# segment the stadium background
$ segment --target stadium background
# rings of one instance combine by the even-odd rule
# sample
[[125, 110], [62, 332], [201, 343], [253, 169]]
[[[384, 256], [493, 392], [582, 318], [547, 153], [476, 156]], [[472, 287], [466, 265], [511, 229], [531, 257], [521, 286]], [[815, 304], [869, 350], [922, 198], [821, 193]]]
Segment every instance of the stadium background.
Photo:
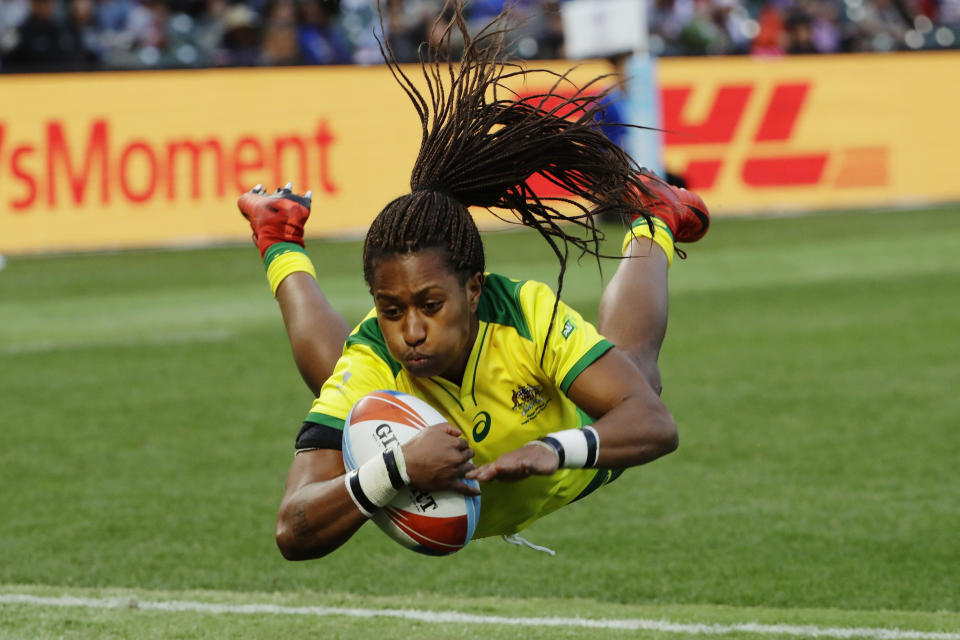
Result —
[[[960, 52], [954, 50], [955, 4], [864, 2], [695, 3], [684, 24], [683, 3], [658, 3], [648, 17], [662, 54], [656, 67], [667, 167], [703, 194], [715, 215], [714, 229], [672, 272], [671, 326], [664, 353], [665, 395], [681, 426], [681, 450], [529, 530], [532, 539], [561, 549], [555, 560], [487, 539], [440, 563], [415, 557], [368, 530], [321, 564], [286, 565], [272, 547], [270, 532], [294, 431], [309, 400], [290, 361], [281, 325], [234, 202], [241, 189], [290, 181], [316, 194], [309, 246], [328, 296], [354, 321], [367, 310], [354, 239], [383, 203], [403, 191], [417, 142], [410, 108], [383, 69], [374, 64], [318, 66], [298, 57], [282, 68], [185, 68], [265, 64], [271, 10], [285, 3], [209, 3], [209, 7], [244, 8], [256, 43], [236, 59], [198, 35], [210, 9], [189, 3], [94, 2], [129, 16], [190, 16], [196, 59], [176, 60], [184, 40], [145, 44], [133, 37], [95, 55], [23, 66], [10, 45], [19, 1], [0, 5], [0, 92], [0, 251], [9, 261], [0, 274], [0, 483], [0, 637], [275, 637], [317, 627], [317, 620], [250, 612], [242, 622], [207, 610], [154, 612], [135, 603], [190, 600], [204, 604], [404, 608], [566, 620], [562, 637], [662, 637], [666, 634], [960, 638], [958, 425], [960, 237], [953, 152], [959, 145]], [[558, 637], [556, 629], [535, 620], [520, 631], [501, 622], [360, 620], [343, 612], [322, 622], [331, 637], [403, 637], [463, 637], [481, 627], [487, 637]], [[553, 283], [555, 259], [521, 232], [486, 236], [492, 269]], [[597, 270], [586, 263], [568, 275], [567, 296], [589, 316], [596, 307]], [[580, 629], [568, 621], [570, 616], [684, 623], [679, 628]], [[801, 47], [795, 39], [832, 5], [836, 38], [821, 36]], [[537, 65], [564, 70], [556, 39], [535, 34]], [[575, 78], [609, 71], [607, 61], [585, 61]], [[368, 63], [370, 52], [349, 39], [349, 62]], [[881, 31], [863, 28], [871, 15], [886, 15]], [[750, 620], [777, 626], [758, 631], [734, 626]], [[339, 21], [365, 4], [343, 1]], [[671, 57], [705, 52], [755, 55]], [[48, 2], [66, 20], [67, 3]], [[187, 245], [192, 251], [143, 250]]]

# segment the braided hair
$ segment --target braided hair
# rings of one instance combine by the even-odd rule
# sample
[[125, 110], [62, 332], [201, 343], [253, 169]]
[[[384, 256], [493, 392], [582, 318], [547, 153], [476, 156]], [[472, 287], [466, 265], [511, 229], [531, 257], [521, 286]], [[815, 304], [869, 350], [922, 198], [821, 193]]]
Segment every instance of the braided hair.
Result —
[[[529, 70], [507, 60], [505, 45], [507, 10], [471, 37], [463, 15], [464, 0], [448, 0], [442, 15], [450, 16], [439, 38], [432, 46], [420, 45], [420, 69], [426, 89], [420, 90], [400, 66], [387, 40], [380, 39], [380, 47], [389, 69], [414, 106], [421, 124], [421, 146], [411, 174], [411, 192], [388, 203], [369, 227], [363, 250], [364, 278], [371, 288], [374, 268], [380, 258], [428, 249], [442, 249], [461, 282], [484, 269], [484, 254], [479, 232], [467, 207], [485, 207], [498, 218], [534, 229], [546, 240], [560, 262], [557, 291], [558, 301], [571, 246], [599, 260], [603, 235], [593, 220], [602, 214], [640, 214], [650, 219], [637, 194], [649, 194], [645, 185], [639, 180], [637, 164], [600, 130], [603, 92], [596, 89], [607, 76], [598, 77], [566, 96], [559, 89], [573, 86], [567, 75], [543, 70]], [[552, 84], [545, 92], [520, 98], [506, 83], [534, 75], [549, 76]], [[537, 173], [571, 195], [552, 198], [539, 197], [527, 183]], [[462, 39], [462, 57], [458, 64], [451, 59], [452, 42]]]

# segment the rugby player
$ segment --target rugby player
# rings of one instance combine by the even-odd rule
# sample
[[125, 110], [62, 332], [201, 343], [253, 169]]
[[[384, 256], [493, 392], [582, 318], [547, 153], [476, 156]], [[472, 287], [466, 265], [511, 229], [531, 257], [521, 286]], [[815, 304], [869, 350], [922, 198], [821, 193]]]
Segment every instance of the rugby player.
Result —
[[[363, 273], [375, 308], [353, 329], [329, 303], [315, 280], [315, 269], [304, 249], [303, 227], [310, 213], [310, 194], [297, 195], [289, 185], [270, 194], [259, 186], [240, 197], [239, 208], [250, 224], [289, 335], [296, 364], [316, 398], [298, 434], [277, 521], [276, 542], [287, 559], [319, 558], [341, 546], [406, 483], [424, 491], [451, 490], [467, 495], [483, 494], [475, 537], [513, 534], [547, 514], [592, 493], [627, 469], [668, 454], [678, 446], [677, 426], [660, 396], [658, 357], [667, 322], [667, 276], [678, 242], [695, 242], [707, 231], [710, 214], [700, 198], [639, 169], [596, 125], [596, 98], [553, 96], [562, 107], [541, 108], [542, 98], [489, 99], [492, 89], [518, 68], [504, 64], [500, 19], [472, 38], [467, 32], [459, 3], [453, 2], [454, 15], [431, 59], [422, 64], [429, 91], [418, 91], [385, 45], [386, 62], [417, 110], [424, 129], [420, 152], [412, 171], [411, 192], [388, 203], [371, 224], [363, 246]], [[520, 223], [537, 231], [556, 250], [560, 265], [559, 292], [570, 246], [597, 254], [599, 235], [591, 216], [619, 211], [632, 224], [623, 241], [623, 259], [601, 297], [597, 328], [557, 297], [546, 284], [486, 272], [482, 242], [468, 206], [494, 207], [514, 212]], [[343, 422], [356, 400], [377, 389], [393, 389], [418, 396], [439, 410], [450, 422], [425, 429], [407, 443], [347, 474], [341, 450]], [[537, 172], [572, 194], [562, 209], [532, 193], [525, 181]], [[464, 40], [461, 63], [444, 60], [441, 52], [455, 34]], [[463, 482], [464, 477], [479, 481], [479, 490]]]

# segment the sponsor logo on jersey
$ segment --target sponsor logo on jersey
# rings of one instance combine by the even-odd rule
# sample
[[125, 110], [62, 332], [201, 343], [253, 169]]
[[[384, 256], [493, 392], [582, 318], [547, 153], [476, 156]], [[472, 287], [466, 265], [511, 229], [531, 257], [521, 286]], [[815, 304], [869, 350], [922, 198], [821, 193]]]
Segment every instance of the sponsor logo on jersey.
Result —
[[474, 441], [479, 442], [486, 438], [491, 428], [491, 415], [486, 411], [480, 410], [475, 417], [472, 432]]
[[566, 340], [570, 335], [576, 328], [576, 326], [569, 317], [567, 317], [561, 333]]
[[523, 417], [521, 424], [524, 424], [535, 418], [546, 406], [550, 400], [545, 400], [542, 396], [542, 386], [538, 385], [520, 385], [512, 392], [513, 410], [520, 412]]

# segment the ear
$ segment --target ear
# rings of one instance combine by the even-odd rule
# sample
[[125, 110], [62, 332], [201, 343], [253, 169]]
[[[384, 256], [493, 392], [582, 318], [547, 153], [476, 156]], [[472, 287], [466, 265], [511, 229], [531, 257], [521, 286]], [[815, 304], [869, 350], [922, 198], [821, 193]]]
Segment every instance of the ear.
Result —
[[467, 279], [465, 286], [470, 312], [473, 313], [477, 310], [479, 303], [480, 296], [482, 292], [483, 274], [477, 271], [474, 275]]

